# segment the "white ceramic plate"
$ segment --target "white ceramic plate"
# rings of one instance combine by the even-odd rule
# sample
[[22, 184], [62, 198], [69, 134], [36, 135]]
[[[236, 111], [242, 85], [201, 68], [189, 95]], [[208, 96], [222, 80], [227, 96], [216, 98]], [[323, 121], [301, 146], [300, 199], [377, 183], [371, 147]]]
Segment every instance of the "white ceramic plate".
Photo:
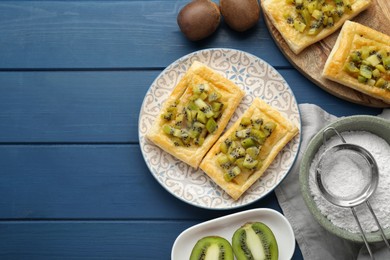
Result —
[[291, 226], [287, 219], [280, 213], [271, 209], [254, 209], [252, 210], [244, 211], [205, 222], [189, 228], [181, 233], [174, 242], [171, 253], [171, 259], [176, 260], [189, 259], [192, 249], [198, 240], [206, 236], [210, 236], [214, 235], [223, 237], [230, 242], [235, 231], [247, 222], [262, 222], [268, 226], [273, 232], [278, 244], [279, 254], [279, 260], [288, 260], [293, 256], [295, 249], [295, 237]]
[[297, 103], [291, 89], [281, 75], [270, 65], [259, 58], [248, 53], [231, 49], [206, 49], [186, 55], [168, 66], [154, 81], [146, 94], [140, 111], [139, 122], [139, 142], [144, 159], [152, 174], [162, 186], [179, 199], [195, 206], [211, 209], [231, 209], [247, 205], [262, 198], [274, 189], [286, 176], [295, 160], [299, 147], [301, 136], [297, 135], [278, 155], [260, 180], [253, 184], [239, 200], [235, 201], [209, 178], [202, 170], [196, 170], [165, 152], [146, 139], [145, 135], [160, 112], [162, 105], [178, 82], [195, 60], [199, 61], [214, 69], [246, 91], [246, 94], [227, 127], [228, 129], [250, 105], [255, 97], [260, 97], [278, 110], [300, 128], [300, 116]]

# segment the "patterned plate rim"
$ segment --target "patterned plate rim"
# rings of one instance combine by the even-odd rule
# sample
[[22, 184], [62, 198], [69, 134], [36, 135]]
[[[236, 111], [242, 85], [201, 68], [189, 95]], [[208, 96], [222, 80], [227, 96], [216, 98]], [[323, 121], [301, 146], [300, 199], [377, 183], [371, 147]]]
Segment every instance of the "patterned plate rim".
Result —
[[[138, 132], [140, 148], [145, 162], [152, 175], [160, 185], [175, 197], [191, 205], [201, 208], [217, 210], [224, 210], [240, 208], [251, 204], [263, 198], [273, 191], [284, 179], [288, 175], [298, 156], [299, 149], [301, 144], [301, 116], [295, 96], [292, 90], [287, 82], [280, 73], [267, 62], [256, 56], [247, 52], [239, 50], [227, 48], [212, 48], [208, 49], [203, 49], [188, 54], [176, 60], [166, 67], [154, 80], [147, 91], [141, 106], [138, 122]], [[197, 58], [207, 53], [211, 57], [213, 52], [219, 52], [217, 51], [242, 55], [264, 64], [266, 68], [270, 70], [281, 80], [283, 85], [288, 91], [291, 96], [291, 104], [296, 107], [296, 114], [292, 114], [297, 117], [297, 126], [299, 129], [299, 133], [290, 143], [294, 141], [295, 149], [292, 159], [288, 166], [284, 171], [281, 178], [271, 187], [270, 187], [258, 197], [250, 200], [243, 203], [239, 203], [242, 198], [246, 196], [245, 192], [238, 201], [234, 201], [226, 194], [227, 200], [221, 196], [221, 200], [226, 201], [228, 200], [232, 203], [228, 204], [224, 203], [223, 206], [215, 207], [209, 204], [203, 204], [198, 201], [191, 201], [173, 192], [171, 187], [167, 187], [157, 176], [159, 173], [154, 170], [148, 161], [148, 153], [143, 149], [147, 142], [149, 146], [154, 144], [147, 141], [141, 130], [141, 124], [147, 96], [156, 85], [157, 87], [157, 81], [174, 68], [184, 64], [184, 63], [192, 58]], [[172, 157], [177, 162], [176, 164], [186, 164]], [[215, 183], [213, 188], [220, 189]], [[177, 81], [183, 76], [181, 75], [177, 77]], [[281, 157], [283, 151], [276, 157]], [[201, 172], [208, 177], [204, 172], [198, 169]], [[220, 192], [225, 193], [222, 188]], [[257, 96], [249, 95], [253, 98]], [[161, 104], [166, 100], [161, 100]], [[169, 154], [161, 150], [162, 153]], [[230, 122], [227, 128], [230, 126], [231, 122]], [[170, 87], [173, 89], [174, 85]], [[211, 178], [209, 181], [212, 183]], [[212, 62], [209, 59], [208, 62]], [[256, 184], [255, 182], [252, 187]]]

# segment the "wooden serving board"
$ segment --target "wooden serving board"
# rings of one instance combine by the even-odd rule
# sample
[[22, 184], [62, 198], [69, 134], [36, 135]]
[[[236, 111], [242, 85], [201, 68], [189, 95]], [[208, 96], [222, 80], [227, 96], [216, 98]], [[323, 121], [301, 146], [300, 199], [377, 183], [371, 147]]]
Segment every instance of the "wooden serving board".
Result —
[[[293, 65], [298, 70], [309, 79], [324, 90], [338, 97], [351, 102], [372, 107], [386, 108], [390, 106], [390, 105], [380, 100], [371, 97], [347, 87], [335, 82], [322, 78], [321, 74], [326, 61], [337, 39], [340, 29], [326, 38], [308, 47], [298, 55], [293, 53], [276, 28], [272, 24], [269, 18], [263, 13], [266, 24], [273, 38], [280, 49], [285, 56]], [[370, 7], [358, 15], [352, 20], [372, 28], [385, 34], [390, 35], [390, 0], [373, 0], [373, 1]]]

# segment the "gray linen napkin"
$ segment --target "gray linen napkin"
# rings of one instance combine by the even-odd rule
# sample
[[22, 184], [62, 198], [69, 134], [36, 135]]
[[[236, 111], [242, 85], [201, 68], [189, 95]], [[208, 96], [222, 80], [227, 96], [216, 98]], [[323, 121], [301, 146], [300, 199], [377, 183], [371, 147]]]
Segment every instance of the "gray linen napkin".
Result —
[[[278, 201], [285, 215], [292, 225], [296, 239], [303, 255], [304, 259], [313, 260], [332, 260], [357, 259], [361, 260], [370, 258], [366, 252], [364, 245], [350, 242], [340, 238], [330, 233], [319, 225], [307, 208], [300, 191], [299, 178], [299, 172], [300, 162], [308, 144], [313, 137], [325, 126], [338, 118], [333, 115], [331, 115], [317, 106], [312, 104], [300, 104], [299, 107], [301, 113], [302, 133], [302, 141], [298, 157], [289, 174], [275, 190]], [[390, 259], [390, 254], [382, 247], [377, 245], [374, 249], [376, 259]], [[387, 109], [379, 116], [390, 119], [390, 109]]]

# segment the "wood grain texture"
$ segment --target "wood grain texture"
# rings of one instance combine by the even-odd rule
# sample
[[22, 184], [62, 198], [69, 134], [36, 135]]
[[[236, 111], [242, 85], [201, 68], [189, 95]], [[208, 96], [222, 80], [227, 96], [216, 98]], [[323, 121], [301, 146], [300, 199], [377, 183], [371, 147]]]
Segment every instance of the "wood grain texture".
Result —
[[[197, 220], [187, 221], [179, 221], [174, 221], [62, 221], [44, 221], [32, 223], [27, 221], [17, 222], [0, 222], [0, 259], [34, 259], [45, 260], [62, 259], [66, 260], [73, 259], [92, 259], [113, 260], [118, 259], [125, 260], [145, 260], [149, 259], [160, 260], [166, 260], [171, 259], [171, 250], [177, 235], [186, 229], [199, 223]], [[303, 259], [300, 251], [296, 249], [292, 259]]]
[[246, 51], [258, 56], [275, 66], [292, 67], [278, 49], [269, 34], [262, 19], [253, 29], [243, 33], [233, 32], [224, 22], [211, 37], [197, 42], [192, 42], [185, 38], [178, 26], [176, 20], [179, 11], [189, 0], [163, 0], [161, 1], [12, 1], [0, 1], [0, 44], [2, 48], [0, 52], [0, 69], [25, 69], [32, 68], [37, 69], [98, 68], [102, 69], [123, 68], [163, 68], [182, 56], [197, 50], [209, 48], [232, 48]]
[[[198, 219], [199, 221], [222, 216], [226, 214], [246, 209], [212, 211], [195, 207], [188, 204], [173, 196], [162, 187], [149, 171], [143, 159], [139, 145], [52, 145], [0, 145], [0, 167], [1, 171], [0, 192], [0, 221], [4, 219], [80, 219], [163, 219], [167, 220], [178, 219]], [[275, 195], [272, 194], [250, 206], [272, 208], [280, 211]]]
[[[321, 74], [326, 61], [337, 39], [340, 29], [328, 37], [308, 47], [298, 55], [293, 53], [276, 28], [272, 24], [267, 15], [264, 15], [267, 26], [273, 38], [280, 49], [287, 59], [304, 75], [318, 86], [332, 94], [342, 99], [355, 103], [367, 106], [385, 108], [390, 106], [390, 105], [380, 100], [376, 99], [357, 91], [327, 79], [322, 78]], [[390, 3], [388, 0], [373, 0], [372, 5], [352, 20], [370, 27], [383, 33], [390, 35], [390, 17], [389, 19]]]

